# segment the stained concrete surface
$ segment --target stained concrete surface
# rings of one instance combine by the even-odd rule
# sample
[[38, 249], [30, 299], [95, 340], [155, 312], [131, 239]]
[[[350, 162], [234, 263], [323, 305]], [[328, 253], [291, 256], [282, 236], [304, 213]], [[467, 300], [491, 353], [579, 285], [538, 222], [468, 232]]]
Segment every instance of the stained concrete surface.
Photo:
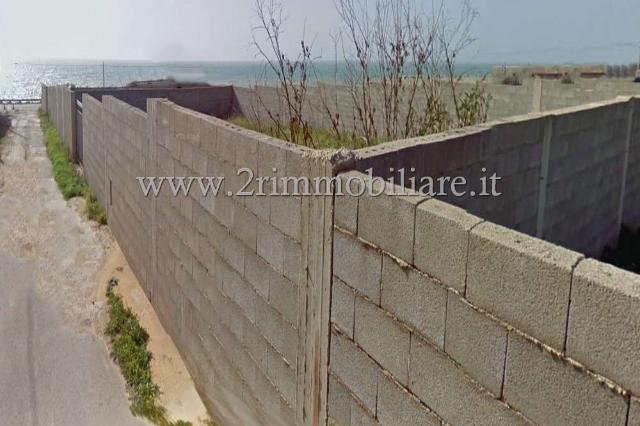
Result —
[[104, 309], [104, 303], [96, 303], [95, 296], [98, 285], [95, 275], [103, 262], [110, 240], [109, 233], [86, 221], [63, 199], [52, 178], [51, 165], [47, 158], [35, 107], [23, 107], [12, 111], [12, 127], [3, 144], [3, 162], [0, 166], [0, 424], [7, 425], [139, 425], [148, 423], [131, 415], [124, 382], [116, 366], [111, 360], [103, 340], [96, 331], [97, 318]]

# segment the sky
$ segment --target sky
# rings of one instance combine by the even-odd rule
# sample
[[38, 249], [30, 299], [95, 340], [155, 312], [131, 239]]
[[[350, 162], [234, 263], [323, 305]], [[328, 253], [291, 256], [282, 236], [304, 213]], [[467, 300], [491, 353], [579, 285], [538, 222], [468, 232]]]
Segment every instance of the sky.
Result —
[[[251, 45], [252, 29], [255, 24], [254, 0], [0, 0], [0, 64], [18, 62], [56, 59], [79, 60], [148, 60], [239, 61], [256, 59], [255, 50]], [[462, 60], [481, 63], [587, 63], [592, 62], [629, 63], [637, 60], [640, 53], [640, 3], [636, 0], [469, 0], [479, 14], [472, 29], [476, 42], [465, 54]], [[288, 49], [296, 49], [302, 34], [315, 41], [314, 52], [324, 59], [333, 59], [331, 36], [340, 26], [333, 0], [281, 0], [285, 11], [285, 42]], [[445, 0], [446, 7], [452, 16], [457, 14], [461, 0]]]

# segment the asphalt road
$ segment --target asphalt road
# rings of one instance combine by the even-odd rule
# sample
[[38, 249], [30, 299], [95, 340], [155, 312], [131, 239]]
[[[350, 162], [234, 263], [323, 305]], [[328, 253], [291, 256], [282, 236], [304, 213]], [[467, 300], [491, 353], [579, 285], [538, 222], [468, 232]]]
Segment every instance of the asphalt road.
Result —
[[99, 318], [105, 307], [95, 303], [96, 282], [95, 274], [104, 260], [108, 237], [95, 226], [87, 222], [63, 200], [53, 181], [50, 164], [45, 153], [36, 108], [26, 107], [12, 112], [13, 126], [4, 144], [3, 162], [0, 166], [0, 425], [140, 425], [148, 423], [131, 415], [124, 382], [117, 368], [109, 357], [108, 350], [99, 332]]

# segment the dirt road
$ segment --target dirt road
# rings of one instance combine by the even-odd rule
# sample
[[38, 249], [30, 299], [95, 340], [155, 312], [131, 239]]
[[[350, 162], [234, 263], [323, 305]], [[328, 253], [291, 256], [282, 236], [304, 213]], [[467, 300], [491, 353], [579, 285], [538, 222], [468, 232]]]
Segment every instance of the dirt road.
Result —
[[24, 107], [12, 112], [12, 127], [2, 147], [4, 164], [0, 164], [0, 424], [7, 425], [139, 425], [148, 423], [130, 415], [124, 382], [116, 366], [110, 359], [103, 340], [95, 334], [95, 325], [103, 306], [95, 302], [97, 284], [95, 275], [102, 265], [110, 239], [108, 233], [89, 223], [64, 201], [52, 178], [51, 165], [46, 156], [36, 107]]

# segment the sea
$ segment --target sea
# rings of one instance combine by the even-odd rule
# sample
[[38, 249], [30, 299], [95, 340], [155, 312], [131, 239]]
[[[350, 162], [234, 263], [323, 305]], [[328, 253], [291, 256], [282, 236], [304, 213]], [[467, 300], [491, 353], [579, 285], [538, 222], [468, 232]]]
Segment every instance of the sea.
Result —
[[[274, 74], [263, 63], [255, 62], [144, 62], [140, 61], [112, 62], [88, 61], [89, 62], [53, 61], [49, 62], [25, 62], [0, 65], [0, 99], [40, 98], [41, 84], [51, 85], [71, 84], [77, 87], [122, 87], [134, 81], [139, 81], [172, 78], [180, 82], [200, 82], [216, 85], [226, 85], [251, 86], [257, 84], [275, 84]], [[311, 82], [340, 83], [344, 81], [345, 64], [331, 62], [316, 62], [311, 77]], [[471, 77], [478, 77], [491, 73], [493, 64], [460, 64], [457, 69], [460, 74]]]

